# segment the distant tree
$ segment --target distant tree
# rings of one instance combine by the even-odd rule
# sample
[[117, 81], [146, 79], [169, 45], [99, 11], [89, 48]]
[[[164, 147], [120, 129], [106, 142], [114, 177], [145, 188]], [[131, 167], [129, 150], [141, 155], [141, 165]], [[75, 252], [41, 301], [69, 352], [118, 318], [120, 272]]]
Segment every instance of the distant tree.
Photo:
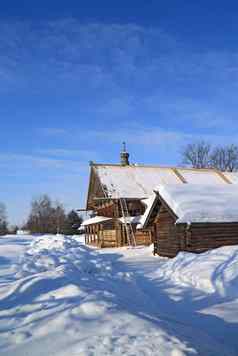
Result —
[[211, 153], [210, 162], [211, 167], [213, 167], [221, 170], [222, 171], [230, 171], [228, 172], [237, 171], [238, 169], [238, 146], [233, 144], [230, 145], [222, 147], [215, 147]]
[[50, 233], [52, 228], [50, 220], [52, 216], [52, 203], [50, 199], [47, 195], [43, 195], [37, 199], [33, 200], [31, 206], [31, 211], [25, 227], [25, 228], [30, 230], [33, 233]]
[[59, 233], [64, 233], [66, 222], [66, 216], [65, 211], [63, 206], [59, 201], [55, 202], [55, 205], [53, 209], [52, 220], [53, 225], [56, 227], [56, 232]]
[[7, 219], [6, 208], [4, 204], [2, 203], [0, 203], [0, 235], [4, 235], [8, 233], [8, 224]]
[[77, 213], [75, 210], [71, 210], [67, 215], [66, 217], [66, 221], [65, 225], [64, 232], [66, 235], [74, 235], [79, 234], [78, 228], [79, 228], [83, 220]]
[[63, 232], [64, 227], [66, 218], [64, 208], [62, 204], [58, 202], [53, 203], [51, 199], [46, 195], [44, 195], [32, 201], [31, 207], [31, 211], [26, 224], [24, 228], [31, 231], [33, 233], [50, 233], [54, 234], [58, 232]]
[[211, 147], [210, 143], [204, 141], [200, 141], [200, 142], [191, 143], [185, 146], [182, 150], [182, 163], [193, 167], [194, 168], [206, 168], [210, 166], [210, 159]]

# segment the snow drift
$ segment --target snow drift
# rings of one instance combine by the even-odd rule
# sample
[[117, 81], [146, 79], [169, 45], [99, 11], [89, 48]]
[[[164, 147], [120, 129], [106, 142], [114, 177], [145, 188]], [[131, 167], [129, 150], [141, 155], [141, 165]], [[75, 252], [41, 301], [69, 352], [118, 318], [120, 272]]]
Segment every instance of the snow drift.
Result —
[[211, 250], [201, 254], [195, 254], [183, 252], [180, 252], [175, 258], [168, 260], [159, 267], [155, 274], [156, 278], [161, 278], [165, 280], [170, 279], [180, 285], [194, 287], [206, 293], [217, 293], [222, 296], [231, 297], [238, 297], [238, 246], [227, 246], [212, 250]]

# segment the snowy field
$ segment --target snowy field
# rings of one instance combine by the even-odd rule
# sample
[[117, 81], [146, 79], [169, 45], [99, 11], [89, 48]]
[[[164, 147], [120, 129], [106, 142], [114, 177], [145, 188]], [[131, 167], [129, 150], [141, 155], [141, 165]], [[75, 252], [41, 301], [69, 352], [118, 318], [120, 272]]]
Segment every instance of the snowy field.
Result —
[[181, 253], [173, 260], [153, 256], [150, 248], [126, 249], [128, 248], [97, 250], [84, 246], [80, 237], [48, 236], [37, 237], [25, 236], [6, 236], [0, 238], [0, 355], [9, 356], [32, 356], [129, 355], [168, 355], [172, 356], [193, 355], [238, 355], [238, 247], [225, 247], [199, 255]]

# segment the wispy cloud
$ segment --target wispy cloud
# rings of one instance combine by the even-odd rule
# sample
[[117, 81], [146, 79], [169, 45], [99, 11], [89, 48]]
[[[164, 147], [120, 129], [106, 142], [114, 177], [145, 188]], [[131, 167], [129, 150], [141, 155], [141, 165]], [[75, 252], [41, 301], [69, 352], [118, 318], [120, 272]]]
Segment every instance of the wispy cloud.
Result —
[[[226, 120], [232, 124], [236, 122], [238, 78], [238, 51], [224, 50], [220, 51], [215, 48], [204, 49], [200, 51], [190, 44], [182, 43], [176, 37], [158, 28], [148, 28], [131, 24], [120, 25], [95, 23], [83, 24], [75, 19], [70, 18], [54, 21], [41, 21], [36, 25], [30, 22], [0, 22], [0, 64], [1, 92], [19, 91], [19, 88], [43, 95], [49, 93], [61, 93], [67, 98], [77, 97], [82, 106], [82, 115], [94, 116], [96, 121], [103, 117], [104, 121], [135, 119], [139, 112], [143, 118], [150, 117], [155, 120], [156, 116], [165, 128], [169, 119], [172, 124], [179, 121], [182, 125], [190, 125], [196, 128], [212, 128], [221, 127]], [[55, 129], [45, 128], [45, 135], [54, 136], [65, 135], [65, 128]]]
[[[126, 141], [128, 144], [132, 144], [134, 146], [143, 146], [144, 148], [159, 149], [163, 149], [167, 147], [173, 148], [177, 150], [183, 145], [190, 142], [202, 140], [208, 141], [214, 144], [223, 144], [231, 142], [235, 143], [238, 139], [238, 135], [233, 132], [228, 133], [230, 134], [222, 133], [205, 132], [202, 134], [193, 130], [185, 129], [168, 129], [157, 126], [152, 126], [148, 127], [146, 124], [142, 125], [136, 121], [132, 121], [127, 125], [122, 125], [116, 129], [104, 128], [93, 130], [84, 130], [83, 138], [81, 138], [81, 142], [82, 146], [86, 142], [91, 142], [92, 148], [103, 143], [106, 145], [113, 145], [120, 149], [122, 141]], [[83, 150], [75, 150], [60, 148], [62, 149], [43, 150], [39, 152], [55, 156], [68, 157], [76, 156], [83, 157], [86, 161], [96, 157], [100, 158], [102, 154], [94, 149]], [[69, 128], [65, 133], [67, 137], [70, 136], [74, 141], [80, 134], [81, 130], [76, 128], [72, 129]]]
[[23, 154], [13, 153], [6, 153], [4, 154], [0, 154], [0, 167], [9, 171], [13, 171], [19, 176], [27, 172], [26, 170], [33, 172], [32, 170], [39, 169], [37, 170], [42, 170], [42, 174], [48, 175], [48, 171], [51, 170], [51, 175], [53, 171], [58, 174], [60, 171], [63, 175], [65, 172], [70, 173], [79, 174], [82, 169], [84, 170], [87, 166], [87, 162], [82, 161], [78, 160], [67, 160], [58, 158], [46, 157], [42, 155], [41, 156], [36, 154], [34, 155]]
[[38, 87], [44, 84], [48, 84], [50, 89], [64, 90], [70, 87], [93, 91], [103, 89], [118, 94], [122, 89], [126, 94], [132, 88], [144, 94], [173, 84], [174, 88], [180, 88], [180, 93], [186, 93], [190, 95], [198, 89], [202, 87], [206, 94], [212, 87], [216, 92], [230, 80], [229, 87], [237, 87], [236, 81], [238, 77], [238, 52], [222, 51], [215, 49], [204, 50], [199, 52], [194, 48], [180, 41], [175, 37], [159, 28], [147, 28], [131, 24], [122, 25], [93, 23], [89, 24], [83, 24], [72, 18], [61, 20], [40, 22], [36, 25], [30, 22], [0, 23], [0, 72], [5, 80], [12, 78], [26, 86], [38, 83]]

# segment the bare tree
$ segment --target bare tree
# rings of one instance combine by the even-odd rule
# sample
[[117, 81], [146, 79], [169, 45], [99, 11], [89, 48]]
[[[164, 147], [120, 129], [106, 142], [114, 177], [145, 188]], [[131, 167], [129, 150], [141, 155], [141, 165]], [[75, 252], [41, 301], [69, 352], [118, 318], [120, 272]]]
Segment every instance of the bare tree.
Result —
[[211, 147], [210, 143], [204, 141], [200, 141], [195, 143], [191, 143], [184, 147], [182, 151], [182, 159], [184, 164], [191, 166], [194, 168], [205, 168], [209, 167], [210, 163], [210, 159]]
[[238, 146], [237, 146], [233, 144], [227, 146], [221, 147], [215, 147], [212, 152], [211, 155], [210, 162], [212, 167], [219, 169], [222, 171], [230, 171], [230, 172], [238, 170]]
[[199, 141], [201, 142], [191, 143], [184, 147], [182, 151], [182, 159], [184, 164], [191, 166], [195, 168], [205, 168], [209, 167], [218, 169], [222, 171], [230, 171], [230, 172], [238, 170], [238, 145], [232, 144], [225, 146], [217, 146], [212, 149], [211, 145], [204, 141]]
[[54, 234], [58, 232], [62, 232], [65, 222], [65, 214], [64, 210], [63, 205], [58, 202], [54, 203], [52, 201], [47, 195], [44, 195], [32, 201], [31, 211], [26, 224], [25, 228], [29, 230], [33, 233], [50, 233]]
[[31, 206], [31, 210], [26, 226], [27, 230], [28, 229], [33, 233], [50, 233], [51, 231], [50, 217], [52, 216], [52, 203], [50, 199], [47, 195], [43, 195], [37, 199], [33, 200]]
[[6, 208], [4, 204], [0, 202], [0, 235], [4, 235], [8, 233], [8, 226], [7, 228], [8, 224], [7, 221]]

